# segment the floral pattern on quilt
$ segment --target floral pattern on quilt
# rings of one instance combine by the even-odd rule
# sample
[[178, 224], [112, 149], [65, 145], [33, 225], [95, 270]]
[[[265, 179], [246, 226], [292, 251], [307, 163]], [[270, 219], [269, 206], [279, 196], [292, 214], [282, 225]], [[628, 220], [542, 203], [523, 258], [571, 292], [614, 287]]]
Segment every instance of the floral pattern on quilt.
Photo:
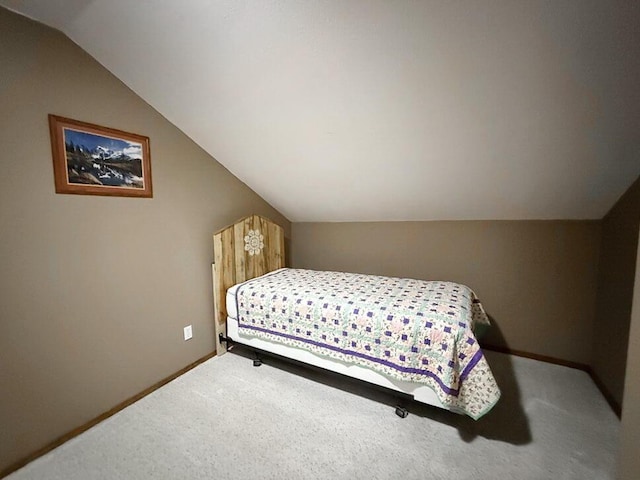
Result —
[[489, 323], [487, 316], [472, 290], [463, 285], [449, 282], [418, 280], [358, 274], [294, 269], [283, 269], [272, 274], [247, 281], [238, 288], [236, 298], [240, 333], [282, 343], [346, 362], [364, 366], [395, 379], [425, 384], [432, 388], [444, 406], [477, 419], [486, 413], [499, 399], [500, 391], [473, 333], [475, 325]]

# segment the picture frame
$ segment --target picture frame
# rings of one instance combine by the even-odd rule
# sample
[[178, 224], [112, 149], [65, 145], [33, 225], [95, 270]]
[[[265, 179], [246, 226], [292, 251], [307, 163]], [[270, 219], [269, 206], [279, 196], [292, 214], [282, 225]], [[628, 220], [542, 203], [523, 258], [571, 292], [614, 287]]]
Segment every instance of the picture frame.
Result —
[[152, 186], [149, 137], [49, 114], [49, 121], [56, 193], [69, 194], [118, 196], [152, 198]]

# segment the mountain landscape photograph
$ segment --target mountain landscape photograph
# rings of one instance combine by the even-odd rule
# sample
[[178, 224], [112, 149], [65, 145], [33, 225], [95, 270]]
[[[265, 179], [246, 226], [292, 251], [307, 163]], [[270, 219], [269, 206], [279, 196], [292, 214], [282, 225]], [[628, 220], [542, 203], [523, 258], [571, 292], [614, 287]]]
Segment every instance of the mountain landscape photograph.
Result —
[[68, 182], [76, 184], [131, 188], [144, 188], [144, 182], [142, 164], [142, 144], [118, 139], [72, 129], [64, 128], [64, 136]]

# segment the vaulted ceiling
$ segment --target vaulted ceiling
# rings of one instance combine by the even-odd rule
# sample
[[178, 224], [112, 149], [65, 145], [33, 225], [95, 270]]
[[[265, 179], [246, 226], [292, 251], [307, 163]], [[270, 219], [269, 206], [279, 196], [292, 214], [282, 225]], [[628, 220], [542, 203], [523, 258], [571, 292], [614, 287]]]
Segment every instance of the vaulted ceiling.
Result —
[[292, 221], [460, 220], [464, 219], [600, 219], [640, 174], [640, 3], [636, 1], [566, 0], [549, 2], [540, 0], [395, 1], [383, 0], [192, 0], [188, 1], [74, 0], [0, 0], [1, 4], [62, 31], [214, 157]]

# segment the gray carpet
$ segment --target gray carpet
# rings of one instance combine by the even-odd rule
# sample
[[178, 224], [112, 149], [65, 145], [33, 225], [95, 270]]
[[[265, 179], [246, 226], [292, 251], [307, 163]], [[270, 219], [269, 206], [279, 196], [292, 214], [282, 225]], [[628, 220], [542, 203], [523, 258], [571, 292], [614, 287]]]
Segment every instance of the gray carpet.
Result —
[[504, 395], [494, 410], [478, 422], [431, 407], [408, 402], [410, 415], [403, 420], [393, 413], [397, 398], [379, 390], [265, 357], [265, 364], [256, 369], [242, 349], [208, 361], [102, 423], [6, 478], [13, 480], [40, 479], [350, 479], [592, 479], [612, 479], [620, 423], [585, 372], [487, 351], [488, 359]]

